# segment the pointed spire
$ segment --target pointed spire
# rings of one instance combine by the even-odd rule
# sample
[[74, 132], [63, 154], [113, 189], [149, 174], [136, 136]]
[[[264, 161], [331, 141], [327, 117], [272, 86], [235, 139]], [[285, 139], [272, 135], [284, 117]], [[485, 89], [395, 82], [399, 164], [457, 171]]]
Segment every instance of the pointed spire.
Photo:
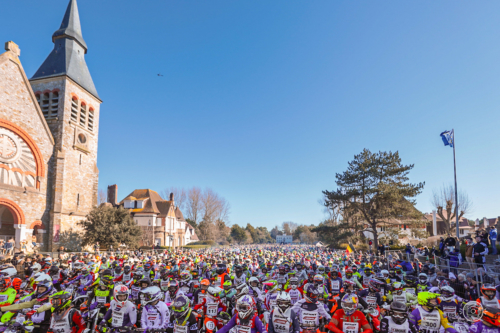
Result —
[[84, 55], [87, 53], [87, 46], [82, 36], [80, 21], [76, 0], [70, 0], [67, 9], [60, 27], [52, 36], [52, 40], [55, 45], [53, 50], [30, 80], [36, 80], [51, 77], [56, 77], [66, 75], [97, 98], [99, 98], [91, 76], [85, 61]]
[[69, 38], [73, 39], [81, 45], [84, 49], [86, 54], [87, 50], [87, 46], [82, 36], [81, 26], [80, 21], [78, 9], [77, 2], [76, 0], [70, 0], [65, 14], [60, 27], [53, 35], [52, 39], [54, 43], [56, 39], [63, 38]]

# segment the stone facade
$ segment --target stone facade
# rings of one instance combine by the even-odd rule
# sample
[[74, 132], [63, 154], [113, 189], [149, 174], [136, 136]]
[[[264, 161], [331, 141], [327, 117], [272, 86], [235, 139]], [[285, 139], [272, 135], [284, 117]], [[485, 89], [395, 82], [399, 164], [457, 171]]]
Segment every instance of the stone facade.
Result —
[[15, 238], [17, 246], [24, 240], [32, 240], [32, 233], [47, 251], [55, 249], [64, 232], [78, 231], [77, 222], [81, 221], [97, 203], [98, 180], [97, 156], [100, 102], [83, 57], [87, 52], [87, 47], [82, 37], [76, 0], [70, 0], [61, 28], [55, 32], [52, 38], [55, 45], [54, 50], [47, 58], [35, 75], [29, 81], [21, 65], [19, 47], [13, 42], [6, 43], [6, 52], [0, 55], [0, 238]]

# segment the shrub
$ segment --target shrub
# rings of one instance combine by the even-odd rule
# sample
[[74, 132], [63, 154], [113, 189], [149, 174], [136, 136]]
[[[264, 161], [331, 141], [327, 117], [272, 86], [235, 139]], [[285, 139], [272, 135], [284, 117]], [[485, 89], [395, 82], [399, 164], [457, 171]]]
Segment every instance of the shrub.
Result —
[[197, 245], [204, 245], [215, 246], [218, 244], [215, 241], [211, 240], [207, 240], [203, 241], [199, 241], [190, 243], [186, 246]]

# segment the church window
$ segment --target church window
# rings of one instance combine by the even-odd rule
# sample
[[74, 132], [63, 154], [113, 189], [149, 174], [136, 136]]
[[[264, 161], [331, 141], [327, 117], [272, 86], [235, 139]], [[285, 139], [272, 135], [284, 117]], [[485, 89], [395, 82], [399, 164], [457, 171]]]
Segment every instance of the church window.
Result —
[[79, 206], [80, 202], [80, 196], [81, 195], [77, 194], [77, 208]]
[[41, 106], [42, 112], [45, 118], [48, 118], [50, 114], [49, 115], [50, 107], [50, 98], [49, 93], [44, 93], [42, 96], [41, 102]]
[[80, 125], [85, 128], [86, 124], [87, 106], [86, 105], [82, 103], [80, 109]]
[[56, 91], [51, 93], [51, 101], [49, 118], [53, 118], [57, 117], [58, 110], [59, 96], [58, 92]]
[[72, 99], [71, 110], [71, 121], [77, 122], [78, 120], [78, 100], [75, 98]]
[[94, 111], [91, 107], [89, 110], [88, 117], [88, 129], [91, 131], [93, 131], [94, 125]]

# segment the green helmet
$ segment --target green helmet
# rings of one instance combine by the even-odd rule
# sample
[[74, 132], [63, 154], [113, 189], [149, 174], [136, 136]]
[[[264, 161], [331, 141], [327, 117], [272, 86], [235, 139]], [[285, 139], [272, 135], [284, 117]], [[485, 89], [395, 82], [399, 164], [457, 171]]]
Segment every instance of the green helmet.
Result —
[[223, 285], [224, 290], [226, 290], [226, 291], [230, 289], [231, 289], [232, 285], [232, 284], [231, 280], [226, 280]]
[[264, 285], [266, 285], [266, 288], [268, 292], [272, 292], [276, 290], [277, 290], [278, 286], [278, 282], [275, 280], [271, 280], [264, 282]]
[[419, 305], [428, 307], [433, 308], [437, 306], [437, 303], [436, 305], [430, 304], [430, 301], [435, 299], [436, 301], [440, 294], [428, 292], [419, 292], [417, 297]]
[[54, 294], [50, 297], [51, 299], [52, 306], [51, 310], [57, 312], [65, 309], [69, 307], [70, 307], [71, 303], [72, 295], [68, 292], [63, 290]]

